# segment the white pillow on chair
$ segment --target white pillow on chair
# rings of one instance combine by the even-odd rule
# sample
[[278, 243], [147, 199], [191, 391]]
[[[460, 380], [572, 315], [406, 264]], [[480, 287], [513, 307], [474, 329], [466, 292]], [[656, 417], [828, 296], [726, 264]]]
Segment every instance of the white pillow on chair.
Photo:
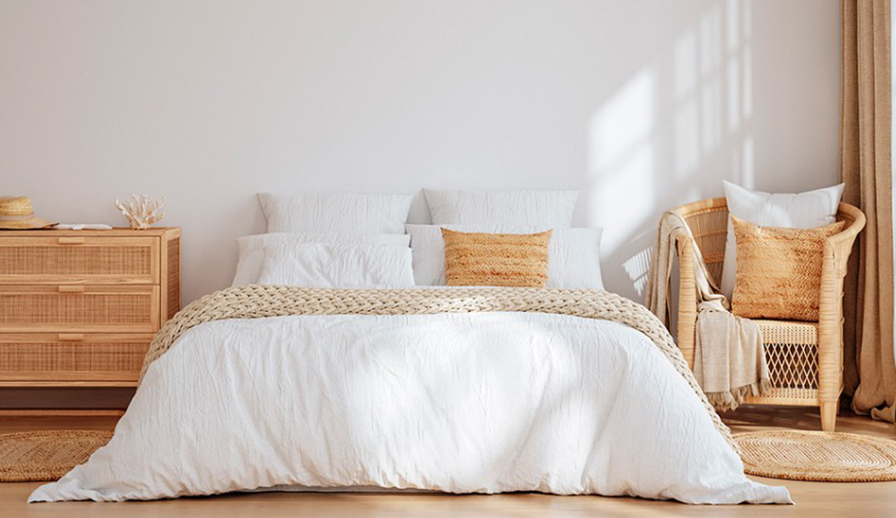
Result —
[[[795, 194], [774, 194], [751, 190], [723, 180], [729, 215], [759, 226], [803, 229], [821, 227], [835, 222], [844, 187], [842, 183], [831, 187]], [[736, 277], [736, 242], [729, 216], [726, 247], [720, 291], [731, 301]]]

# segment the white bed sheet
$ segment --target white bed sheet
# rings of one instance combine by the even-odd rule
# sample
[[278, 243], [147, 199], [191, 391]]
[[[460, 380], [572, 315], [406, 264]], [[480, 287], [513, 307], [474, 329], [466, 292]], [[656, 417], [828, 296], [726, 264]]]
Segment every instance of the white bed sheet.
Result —
[[457, 493], [537, 491], [561, 494], [627, 495], [695, 503], [791, 503], [787, 489], [754, 483], [745, 477], [740, 459], [717, 431], [697, 397], [654, 344], [637, 331], [613, 322], [539, 313], [480, 313], [401, 316], [298, 316], [210, 322], [187, 331], [171, 349], [152, 365], [109, 444], [60, 480], [37, 488], [29, 501], [149, 499], [284, 487], [295, 489], [358, 487], [436, 490]]

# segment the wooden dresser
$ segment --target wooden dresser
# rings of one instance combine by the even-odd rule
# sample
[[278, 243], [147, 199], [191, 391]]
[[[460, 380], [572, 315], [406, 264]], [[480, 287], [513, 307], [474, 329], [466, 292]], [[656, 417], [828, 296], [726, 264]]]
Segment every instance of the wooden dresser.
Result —
[[116, 229], [104, 231], [37, 230], [33, 231], [0, 231], [0, 388], [17, 387], [131, 387], [136, 385], [144, 354], [155, 332], [180, 309], [180, 230], [176, 228], [152, 228], [147, 230]]

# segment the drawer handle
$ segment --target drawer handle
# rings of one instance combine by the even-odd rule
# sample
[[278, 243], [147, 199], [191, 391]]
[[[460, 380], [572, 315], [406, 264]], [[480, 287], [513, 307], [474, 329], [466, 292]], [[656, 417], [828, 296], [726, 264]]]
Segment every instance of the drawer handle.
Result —
[[58, 293], [83, 293], [85, 290], [84, 286], [58, 286]]
[[59, 237], [57, 240], [58, 244], [63, 245], [75, 245], [84, 244], [84, 237]]
[[58, 340], [64, 342], [84, 341], [84, 334], [76, 333], [69, 333], [67, 334], [58, 334]]

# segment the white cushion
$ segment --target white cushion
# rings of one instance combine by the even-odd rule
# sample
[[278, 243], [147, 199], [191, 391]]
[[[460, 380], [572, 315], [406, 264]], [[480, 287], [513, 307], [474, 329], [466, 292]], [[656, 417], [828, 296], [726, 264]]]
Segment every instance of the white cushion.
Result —
[[[549, 249], [549, 258], [547, 288], [577, 288], [604, 289], [600, 267], [600, 243], [602, 228], [555, 228], [552, 233]], [[406, 227], [411, 239], [414, 275], [417, 285], [445, 285], [445, 252], [440, 227], [463, 232], [475, 232], [521, 234], [528, 234], [545, 231], [550, 229], [545, 227], [530, 227], [490, 225], [410, 225]]]
[[322, 244], [318, 243], [289, 246], [265, 246], [262, 271], [259, 277], [259, 284], [272, 284], [324, 288], [409, 288], [414, 286], [411, 251], [408, 247], [393, 246]]
[[338, 193], [304, 194], [283, 194], [259, 193], [258, 198], [267, 221], [267, 232], [345, 232], [379, 234], [403, 234], [413, 195], [393, 195]]
[[[760, 226], [786, 228], [814, 228], [834, 223], [845, 184], [796, 194], [772, 194], [759, 191], [753, 191], [729, 182], [723, 181], [729, 214], [743, 220]], [[734, 289], [736, 274], [736, 243], [731, 222], [729, 217], [724, 263], [720, 290], [730, 301]]]
[[236, 286], [257, 283], [263, 267], [265, 246], [291, 246], [312, 243], [360, 245], [388, 245], [408, 247], [410, 236], [403, 234], [367, 234], [345, 233], [320, 233], [307, 232], [303, 233], [275, 233], [246, 236], [236, 239], [239, 246], [239, 258], [235, 276], [231, 286]]
[[543, 226], [549, 228], [559, 228], [570, 227], [579, 191], [468, 191], [423, 189], [430, 212], [432, 223], [437, 225], [452, 224], [480, 224], [524, 226]]

